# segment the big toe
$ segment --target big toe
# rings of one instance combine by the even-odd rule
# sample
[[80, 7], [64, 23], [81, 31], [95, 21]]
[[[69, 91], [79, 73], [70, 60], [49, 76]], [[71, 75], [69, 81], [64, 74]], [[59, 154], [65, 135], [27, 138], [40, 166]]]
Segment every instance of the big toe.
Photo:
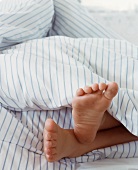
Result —
[[57, 126], [58, 126], [53, 120], [49, 118], [49, 119], [46, 120], [45, 126], [45, 130], [48, 132], [55, 132], [56, 134], [57, 130]]
[[108, 100], [112, 100], [116, 95], [118, 91], [118, 87], [117, 83], [113, 82], [109, 83], [106, 90], [105, 91], [104, 95]]

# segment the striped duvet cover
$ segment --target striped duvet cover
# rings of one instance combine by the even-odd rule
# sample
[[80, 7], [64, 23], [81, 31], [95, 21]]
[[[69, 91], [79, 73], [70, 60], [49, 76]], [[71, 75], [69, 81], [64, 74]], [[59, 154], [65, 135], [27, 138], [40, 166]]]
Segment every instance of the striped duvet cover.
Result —
[[[103, 82], [116, 81], [119, 86], [119, 92], [112, 102], [108, 110], [111, 115], [118, 120], [133, 134], [138, 136], [138, 81], [137, 77], [138, 71], [138, 47], [124, 40], [118, 35], [103, 27], [93, 19], [87, 11], [76, 2], [67, 0], [61, 0], [47, 1], [50, 6], [46, 5], [44, 0], [38, 1], [21, 1], [13, 0], [17, 3], [16, 8], [11, 3], [7, 1], [7, 6], [4, 2], [1, 6], [2, 11], [0, 23], [1, 50], [0, 59], [0, 169], [5, 170], [21, 170], [27, 169], [30, 170], [48, 169], [52, 170], [63, 169], [75, 169], [77, 163], [92, 162], [100, 159], [111, 158], [127, 158], [138, 157], [138, 142], [132, 142], [92, 151], [80, 157], [70, 159], [66, 158], [54, 163], [48, 163], [45, 158], [43, 151], [43, 134], [44, 124], [47, 118], [51, 117], [58, 124], [63, 128], [73, 128], [73, 126], [71, 102], [77, 88], [92, 84], [94, 82]], [[36, 18], [42, 11], [37, 11], [38, 4], [42, 5], [46, 11], [50, 8], [49, 16], [52, 18], [46, 23], [46, 29], [43, 28], [44, 20], [43, 16]], [[18, 10], [13, 14], [5, 12], [4, 4], [8, 7], [7, 10], [16, 9]], [[40, 29], [36, 29], [37, 22], [34, 22], [35, 18], [39, 22]], [[34, 26], [28, 26], [28, 22], [31, 24]], [[23, 11], [19, 11], [22, 6]], [[19, 20], [19, 13], [21, 18]]]

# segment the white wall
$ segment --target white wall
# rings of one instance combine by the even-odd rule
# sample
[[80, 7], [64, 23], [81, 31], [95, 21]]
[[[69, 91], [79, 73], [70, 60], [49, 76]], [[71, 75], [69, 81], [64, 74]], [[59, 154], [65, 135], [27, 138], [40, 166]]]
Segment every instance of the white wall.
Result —
[[134, 9], [136, 4], [137, 6], [138, 4], [138, 0], [82, 0], [82, 4], [88, 6], [92, 6], [99, 7], [99, 6], [104, 8], [115, 10], [123, 10]]
[[92, 12], [92, 16], [98, 20], [96, 21], [98, 21], [106, 27], [107, 27], [113, 30], [124, 37], [124, 38], [138, 46], [138, 0], [82, 0], [82, 5], [88, 6], [88, 9]]

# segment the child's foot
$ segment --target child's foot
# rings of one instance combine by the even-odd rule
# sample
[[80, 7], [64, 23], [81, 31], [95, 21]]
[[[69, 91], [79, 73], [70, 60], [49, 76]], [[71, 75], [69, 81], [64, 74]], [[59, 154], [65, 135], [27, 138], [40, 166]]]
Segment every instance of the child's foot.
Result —
[[91, 87], [87, 86], [82, 89], [81, 88], [77, 90], [76, 97], [74, 97], [72, 104], [73, 110], [72, 115], [73, 113], [74, 125], [74, 132], [79, 142], [84, 143], [92, 143], [92, 142], [95, 138], [97, 132], [102, 120], [104, 113], [110, 105], [111, 102], [113, 98], [114, 98], [118, 91], [118, 86], [117, 84], [113, 82], [114, 83], [110, 83], [107, 85], [104, 83], [97, 84], [93, 84]]
[[[83, 145], [79, 143], [74, 134], [74, 131], [72, 130], [66, 130], [61, 128], [51, 119], [47, 119], [45, 125], [44, 134], [43, 132], [44, 140], [44, 150], [46, 158], [48, 162], [52, 162], [60, 160], [61, 158], [68, 157], [75, 157], [79, 156], [85, 152], [82, 150], [84, 146]], [[81, 149], [78, 149], [79, 148]]]

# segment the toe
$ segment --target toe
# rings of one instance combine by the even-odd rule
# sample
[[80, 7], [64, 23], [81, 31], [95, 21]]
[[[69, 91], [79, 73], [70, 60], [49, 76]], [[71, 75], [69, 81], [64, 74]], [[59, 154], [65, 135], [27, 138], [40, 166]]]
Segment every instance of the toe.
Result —
[[45, 135], [45, 139], [48, 140], [52, 140], [52, 136], [51, 132], [46, 132]]
[[76, 96], [81, 96], [85, 94], [84, 90], [81, 88], [79, 88], [76, 93]]
[[46, 158], [48, 162], [54, 162], [55, 160], [54, 161], [54, 157], [55, 156], [51, 155], [46, 154]]
[[48, 162], [54, 162], [59, 160], [58, 157], [58, 155], [56, 154], [52, 154], [54, 155], [46, 155], [46, 158]]
[[92, 88], [89, 86], [85, 86], [84, 88], [84, 92], [88, 94], [91, 94], [92, 92]]
[[111, 83], [109, 83], [106, 90], [105, 89], [104, 97], [105, 97], [110, 100], [114, 99], [112, 98], [115, 97], [115, 95], [116, 95], [118, 91], [118, 87], [117, 83], [113, 82]]
[[49, 136], [49, 138], [52, 138], [52, 135], [51, 137], [52, 133], [54, 133], [52, 134], [57, 133], [58, 130], [57, 125], [53, 120], [49, 118], [49, 119], [46, 120], [45, 127], [45, 131], [47, 132], [47, 136]]
[[100, 83], [99, 86], [99, 90], [104, 91], [107, 87], [108, 86], [104, 83]]
[[46, 155], [50, 155], [51, 156], [55, 154], [56, 154], [56, 148], [47, 148], [45, 151]]
[[97, 83], [93, 83], [95, 84], [92, 84], [92, 90], [95, 91], [99, 90], [99, 85]]
[[57, 143], [58, 142], [53, 140], [51, 141], [47, 141], [46, 139], [45, 145], [47, 148], [54, 147], [56, 147]]
[[45, 140], [50, 141], [58, 139], [57, 138], [57, 133], [47, 132], [46, 131], [44, 136]]

